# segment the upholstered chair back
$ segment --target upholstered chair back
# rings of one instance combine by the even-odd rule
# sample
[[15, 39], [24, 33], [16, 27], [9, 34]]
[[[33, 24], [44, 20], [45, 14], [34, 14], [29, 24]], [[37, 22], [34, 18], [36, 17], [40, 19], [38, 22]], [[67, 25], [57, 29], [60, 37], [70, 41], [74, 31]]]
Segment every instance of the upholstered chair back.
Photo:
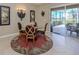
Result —
[[44, 32], [46, 32], [46, 30], [48, 23], [45, 24]]
[[18, 22], [18, 29], [21, 30], [22, 30], [22, 26], [20, 22]]
[[35, 34], [35, 30], [34, 26], [28, 25], [26, 27], [26, 34], [27, 38], [32, 39], [34, 39]]

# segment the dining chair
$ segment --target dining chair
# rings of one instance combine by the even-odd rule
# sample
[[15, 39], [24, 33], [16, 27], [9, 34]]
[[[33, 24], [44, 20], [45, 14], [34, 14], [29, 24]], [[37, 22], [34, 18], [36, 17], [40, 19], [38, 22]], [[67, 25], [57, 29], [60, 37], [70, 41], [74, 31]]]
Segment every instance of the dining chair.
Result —
[[22, 25], [19, 21], [18, 23], [19, 35], [20, 36], [26, 35], [25, 32], [25, 30], [22, 30]]
[[46, 30], [48, 23], [46, 23], [44, 29], [45, 30], [37, 30], [37, 33], [40, 33], [45, 35], [46, 31]]
[[29, 41], [31, 40], [34, 44], [35, 42], [35, 30], [34, 26], [28, 25], [26, 27], [25, 33], [26, 31], [26, 40]]
[[22, 30], [22, 26], [20, 22], [18, 22], [18, 27], [19, 31]]

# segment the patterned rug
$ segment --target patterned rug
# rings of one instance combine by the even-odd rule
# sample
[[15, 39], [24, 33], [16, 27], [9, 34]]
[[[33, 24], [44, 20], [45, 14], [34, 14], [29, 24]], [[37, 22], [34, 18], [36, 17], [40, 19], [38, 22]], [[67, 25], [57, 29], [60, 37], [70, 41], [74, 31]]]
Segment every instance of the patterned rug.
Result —
[[53, 44], [52, 40], [48, 37], [44, 35], [41, 35], [37, 36], [35, 43], [34, 45], [32, 41], [29, 41], [27, 44], [25, 36], [20, 36], [22, 37], [16, 36], [11, 42], [11, 46], [13, 50], [19, 53], [26, 55], [36, 55], [44, 53], [51, 49]]

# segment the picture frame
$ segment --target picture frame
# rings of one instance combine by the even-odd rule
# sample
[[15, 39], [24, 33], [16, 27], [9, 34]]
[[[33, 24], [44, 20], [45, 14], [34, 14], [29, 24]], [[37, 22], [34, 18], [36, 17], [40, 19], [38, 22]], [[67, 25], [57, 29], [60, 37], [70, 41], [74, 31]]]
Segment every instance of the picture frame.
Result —
[[0, 26], [5, 25], [10, 25], [10, 7], [6, 6], [0, 6]]
[[35, 11], [34, 10], [30, 10], [30, 22], [33, 21], [35, 21]]

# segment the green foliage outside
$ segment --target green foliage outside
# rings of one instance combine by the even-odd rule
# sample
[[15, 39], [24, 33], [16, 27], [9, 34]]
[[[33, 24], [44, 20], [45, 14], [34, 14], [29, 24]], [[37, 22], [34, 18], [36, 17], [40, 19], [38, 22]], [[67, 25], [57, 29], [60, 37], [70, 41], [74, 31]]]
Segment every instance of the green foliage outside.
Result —
[[76, 19], [65, 19], [67, 20], [63, 19], [64, 20], [56, 19], [58, 20], [54, 20], [51, 22], [53, 25], [54, 26], [58, 25], [71, 23], [74, 24], [77, 22]]

